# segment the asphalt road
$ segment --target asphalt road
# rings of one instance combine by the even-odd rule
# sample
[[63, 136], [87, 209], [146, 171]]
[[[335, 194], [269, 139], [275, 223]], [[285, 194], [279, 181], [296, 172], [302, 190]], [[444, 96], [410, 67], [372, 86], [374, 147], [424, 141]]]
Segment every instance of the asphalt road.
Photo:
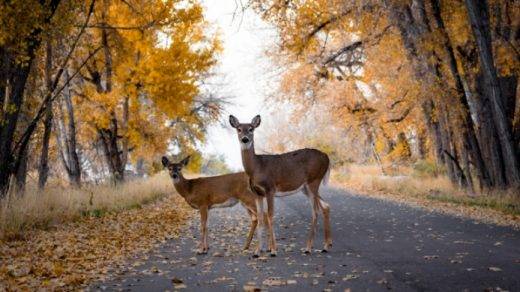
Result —
[[[267, 256], [253, 259], [250, 254], [241, 251], [249, 223], [248, 217], [241, 206], [210, 210], [210, 250], [208, 255], [195, 255], [196, 241], [199, 235], [197, 221], [187, 227], [182, 238], [164, 242], [160, 248], [132, 260], [108, 281], [90, 286], [91, 290], [172, 291], [178, 289], [205, 291], [253, 290], [257, 288], [265, 290], [304, 291], [381, 291], [390, 289], [398, 291], [499, 291], [503, 290], [520, 291], [520, 231], [439, 214], [386, 201], [352, 195], [340, 190], [329, 188], [322, 190], [322, 196], [330, 204], [333, 235], [333, 248], [327, 253], [314, 252], [308, 256], [302, 253], [309, 226], [311, 211], [306, 197], [302, 194], [277, 199], [275, 218], [279, 251], [276, 258]], [[323, 236], [320, 216], [320, 224], [315, 243], [317, 250], [322, 248]]]

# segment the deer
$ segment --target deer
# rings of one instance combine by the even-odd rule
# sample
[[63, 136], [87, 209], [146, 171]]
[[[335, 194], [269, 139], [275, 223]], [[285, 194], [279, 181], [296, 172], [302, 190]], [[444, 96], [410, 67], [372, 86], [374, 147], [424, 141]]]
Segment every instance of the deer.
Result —
[[[179, 162], [175, 163], [171, 162], [166, 156], [162, 156], [162, 165], [167, 168], [176, 190], [192, 208], [199, 210], [201, 227], [201, 237], [197, 254], [207, 254], [209, 247], [207, 237], [207, 223], [209, 210], [215, 208], [222, 208], [235, 206], [239, 201], [245, 209], [250, 217], [251, 222], [245, 245], [243, 250], [248, 250], [250, 245], [259, 221], [260, 225], [258, 232], [259, 243], [262, 235], [263, 224], [265, 215], [262, 209], [260, 214], [264, 214], [264, 216], [258, 216], [257, 208], [262, 199], [250, 190], [248, 177], [244, 172], [234, 173], [209, 177], [203, 177], [192, 179], [185, 178], [182, 173], [182, 169], [189, 164], [190, 156], [188, 156]], [[262, 247], [257, 247], [255, 253]]]
[[[240, 123], [236, 117], [229, 115], [229, 121], [231, 126], [236, 129], [241, 149], [241, 154], [244, 170], [248, 177], [251, 188], [256, 194], [265, 198], [267, 202], [267, 225], [269, 238], [268, 249], [271, 256], [276, 256], [276, 241], [273, 227], [274, 205], [274, 197], [288, 196], [302, 191], [310, 201], [312, 208], [312, 216], [311, 227], [304, 251], [307, 255], [311, 251], [316, 230], [318, 213], [322, 211], [324, 222], [324, 232], [325, 238], [323, 252], [327, 252], [332, 246], [330, 219], [330, 206], [320, 197], [319, 190], [321, 184], [327, 184], [330, 171], [330, 160], [327, 154], [315, 149], [305, 148], [281, 154], [271, 155], [259, 155], [255, 153], [254, 140], [254, 132], [261, 122], [260, 115], [255, 116], [250, 123]], [[262, 206], [256, 207], [263, 210], [263, 199]]]

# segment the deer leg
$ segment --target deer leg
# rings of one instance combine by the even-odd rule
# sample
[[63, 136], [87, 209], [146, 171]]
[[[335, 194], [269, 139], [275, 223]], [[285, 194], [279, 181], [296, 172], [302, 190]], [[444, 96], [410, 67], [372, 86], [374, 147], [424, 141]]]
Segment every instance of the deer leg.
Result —
[[325, 240], [324, 245], [323, 252], [327, 252], [332, 245], [331, 231], [330, 220], [330, 206], [326, 202], [322, 200], [319, 194], [320, 181], [316, 180], [308, 185], [309, 190], [313, 195], [314, 205], [318, 207], [316, 208], [321, 211], [323, 215], [324, 234]]
[[253, 254], [253, 257], [258, 258], [263, 248], [263, 232], [265, 228], [264, 215], [263, 197], [259, 197], [255, 199], [255, 200], [257, 211], [257, 217], [259, 225], [258, 231], [257, 233], [258, 243], [256, 248]]
[[207, 206], [205, 206], [200, 208], [201, 232], [201, 249], [196, 253], [201, 254], [206, 254], [208, 250], [207, 237], [207, 228], [208, 210]]
[[275, 257], [277, 252], [275, 235], [273, 226], [274, 226], [273, 222], [274, 212], [274, 193], [269, 193], [266, 198], [267, 200], [268, 215], [267, 217], [269, 233], [269, 243], [270, 255], [274, 257], [274, 255]]
[[312, 207], [312, 217], [310, 230], [308, 240], [307, 238], [306, 248], [304, 252], [307, 254], [311, 252], [314, 238], [317, 226], [317, 220], [319, 208], [318, 202], [316, 200], [314, 192], [312, 191], [308, 185], [304, 188], [306, 192], [309, 197]]
[[256, 228], [258, 223], [257, 215], [252, 211], [248, 209], [247, 210], [251, 219], [251, 223], [249, 232], [247, 238], [244, 248], [244, 250], [248, 250], [250, 246]]
[[329, 204], [325, 202], [320, 198], [319, 197], [319, 202], [323, 215], [324, 224], [324, 228], [325, 242], [323, 251], [326, 252], [332, 247], [331, 227], [330, 222], [330, 208]]

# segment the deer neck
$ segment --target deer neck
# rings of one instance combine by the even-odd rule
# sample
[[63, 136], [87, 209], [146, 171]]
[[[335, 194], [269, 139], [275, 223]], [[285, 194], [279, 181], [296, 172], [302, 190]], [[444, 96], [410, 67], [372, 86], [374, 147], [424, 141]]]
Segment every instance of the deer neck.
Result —
[[243, 163], [244, 171], [249, 175], [253, 174], [256, 167], [258, 163], [258, 157], [255, 153], [254, 147], [254, 143], [253, 141], [251, 145], [249, 148], [241, 150], [242, 161]]
[[179, 173], [179, 180], [178, 178], [175, 182], [174, 180], [174, 186], [177, 191], [182, 197], [186, 197], [190, 192], [190, 180], [186, 179], [182, 174], [183, 173]]

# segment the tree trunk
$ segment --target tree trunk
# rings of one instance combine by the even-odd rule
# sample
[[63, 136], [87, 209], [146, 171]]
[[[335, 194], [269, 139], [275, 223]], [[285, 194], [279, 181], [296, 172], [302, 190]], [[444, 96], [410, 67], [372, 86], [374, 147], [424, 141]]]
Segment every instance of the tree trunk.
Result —
[[[57, 137], [59, 150], [62, 163], [68, 175], [70, 184], [75, 187], [81, 187], [81, 166], [77, 148], [76, 131], [76, 125], [71, 95], [70, 85], [67, 84], [62, 95], [62, 97], [59, 101], [59, 107], [60, 117], [57, 124], [58, 126]], [[64, 77], [67, 81], [69, 77], [68, 69], [65, 69]]]
[[[442, 37], [442, 45], [448, 66], [453, 79], [455, 83], [455, 88], [458, 95], [459, 105], [461, 106], [460, 117], [464, 125], [464, 129], [462, 129], [463, 149], [467, 150], [471, 156], [480, 184], [488, 189], [491, 185], [491, 181], [486, 167], [483, 160], [481, 150], [475, 133], [475, 129], [473, 121], [471, 117], [471, 109], [469, 105], [470, 102], [463, 85], [461, 74], [456, 61], [453, 47], [452, 46], [441, 15], [439, 0], [431, 0], [431, 5], [436, 26], [440, 32]], [[468, 178], [469, 183], [471, 178]]]
[[486, 82], [489, 87], [491, 105], [493, 117], [501, 147], [504, 163], [507, 170], [506, 175], [509, 185], [516, 187], [520, 186], [520, 168], [511, 132], [508, 126], [507, 112], [505, 108], [504, 99], [502, 95], [493, 57], [489, 22], [488, 5], [487, 0], [465, 0], [466, 6], [472, 29], [479, 53], [480, 65], [481, 71]]
[[[43, 31], [43, 25], [33, 30], [29, 35], [23, 37], [28, 47], [20, 54], [27, 57], [27, 62], [15, 62], [15, 56], [9, 56], [7, 53], [9, 48], [3, 48], [0, 50], [3, 56], [2, 61], [3, 72], [0, 78], [0, 84], [9, 81], [9, 95], [8, 99], [14, 110], [2, 112], [0, 118], [2, 122], [0, 126], [0, 199], [7, 193], [10, 182], [10, 176], [18, 174], [18, 168], [23, 166], [22, 160], [26, 158], [25, 156], [27, 149], [13, 149], [15, 144], [14, 137], [18, 121], [20, 110], [23, 103], [25, 86], [35, 57], [35, 53], [40, 45], [41, 41], [40, 37]], [[42, 24], [49, 24], [61, 0], [52, 0], [46, 3], [45, 12], [45, 18]], [[5, 99], [5, 86], [0, 86], [0, 100], [3, 103]], [[10, 69], [6, 74], [6, 68]], [[6, 59], [8, 64], [4, 64]]]
[[16, 164], [20, 165], [21, 161], [16, 161], [23, 157], [15, 157], [13, 152], [15, 131], [18, 123], [18, 119], [24, 95], [25, 86], [30, 70], [32, 62], [30, 60], [29, 64], [18, 64], [13, 68], [13, 72], [9, 80], [9, 101], [13, 106], [13, 110], [4, 112], [2, 119], [3, 123], [0, 127], [0, 197], [7, 193], [9, 186], [9, 180], [10, 176], [17, 173], [16, 168]]
[[19, 158], [20, 162], [19, 166], [16, 171], [15, 176], [15, 192], [19, 194], [23, 194], [25, 192], [25, 188], [27, 175], [28, 153], [24, 153], [23, 152], [22, 157]]
[[127, 95], [124, 99], [123, 104], [122, 126], [122, 131], [123, 135], [122, 140], [122, 152], [121, 156], [122, 165], [125, 166], [128, 160], [128, 153], [129, 149], [128, 140], [128, 133], [129, 111], [129, 98]]
[[444, 165], [445, 163], [444, 157], [442, 149], [442, 139], [441, 135], [439, 122], [433, 119], [434, 105], [433, 101], [429, 100], [422, 103], [422, 108], [424, 117], [430, 136], [432, 139], [435, 157], [438, 165]]
[[491, 106], [491, 102], [488, 97], [489, 95], [489, 88], [485, 83], [485, 81], [481, 74], [477, 76], [477, 95], [476, 102], [479, 120], [481, 121], [479, 125], [479, 135], [484, 157], [487, 162], [493, 185], [498, 188], [505, 188], [507, 184], [505, 173], [505, 169], [499, 138], [493, 120]]
[[[110, 116], [110, 123], [108, 127], [103, 129], [98, 129], [98, 134], [103, 150], [106, 162], [114, 183], [119, 183], [124, 181], [124, 173], [126, 162], [127, 151], [123, 150], [119, 151], [118, 140], [122, 137], [119, 137], [118, 121], [116, 116], [115, 109], [111, 109]], [[110, 51], [108, 29], [102, 29], [102, 44], [104, 53], [104, 57], [105, 69], [104, 67], [105, 83], [104, 92], [109, 94], [112, 90], [112, 55]], [[106, 10], [107, 12], [109, 7], [109, 0], [104, 0], [103, 2], [104, 8], [102, 12], [102, 20], [104, 25], [108, 25]], [[124, 109], [124, 119], [128, 117], [128, 104], [123, 105]]]
[[[42, 146], [41, 151], [40, 162], [38, 170], [38, 188], [43, 189], [47, 181], [49, 169], [48, 161], [49, 145], [52, 127], [53, 113], [51, 105], [47, 105], [44, 122], [44, 133], [42, 139]], [[49, 91], [53, 90], [52, 89], [52, 48], [52, 44], [47, 40], [46, 53], [45, 77], [47, 89]]]

